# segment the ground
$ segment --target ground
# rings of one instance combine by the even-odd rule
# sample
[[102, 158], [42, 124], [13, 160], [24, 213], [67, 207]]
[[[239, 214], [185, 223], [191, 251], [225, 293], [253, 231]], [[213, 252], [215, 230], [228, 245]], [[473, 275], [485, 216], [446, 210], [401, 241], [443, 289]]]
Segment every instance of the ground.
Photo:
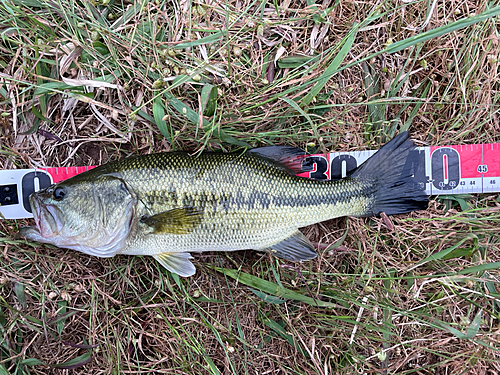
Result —
[[[110, 0], [77, 1], [11, 0], [0, 3], [0, 167], [5, 169], [50, 166], [94, 165], [132, 155], [174, 150], [223, 152], [272, 144], [296, 146], [314, 152], [376, 149], [400, 131], [408, 130], [418, 146], [500, 142], [498, 113], [499, 79], [499, 1], [326, 1], [319, 3], [288, 0], [268, 2], [238, 1], [162, 1], [135, 3]], [[252, 251], [195, 255], [196, 276], [181, 279], [163, 269], [152, 258], [121, 256], [105, 260], [26, 241], [16, 234], [29, 220], [0, 220], [0, 374], [474, 374], [500, 374], [499, 336], [500, 199], [498, 194], [432, 197], [428, 210], [387, 218], [341, 218], [304, 228], [305, 235], [318, 247], [319, 257], [298, 265]]]

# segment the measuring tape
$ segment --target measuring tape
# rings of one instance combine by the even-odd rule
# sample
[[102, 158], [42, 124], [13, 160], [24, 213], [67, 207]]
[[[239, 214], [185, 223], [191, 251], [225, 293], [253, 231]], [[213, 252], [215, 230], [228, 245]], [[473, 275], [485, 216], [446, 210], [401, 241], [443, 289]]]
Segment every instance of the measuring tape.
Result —
[[87, 167], [72, 167], [52, 168], [30, 169], [0, 170], [0, 212], [5, 219], [20, 219], [33, 217], [28, 198], [32, 193], [56, 183], [67, 179], [85, 171], [95, 168], [95, 166]]
[[[488, 144], [421, 147], [415, 149], [408, 157], [405, 168], [413, 174], [414, 182], [429, 195], [484, 193], [500, 192], [500, 143]], [[88, 167], [73, 167], [11, 170], [0, 170], [0, 213], [7, 219], [20, 219], [33, 217], [28, 198], [34, 192], [93, 168], [94, 166]], [[303, 159], [313, 163], [313, 170], [299, 174], [299, 176], [318, 179], [337, 179], [342, 178], [374, 154], [376, 150], [340, 152], [310, 155]]]
[[[409, 154], [405, 167], [413, 174], [414, 182], [429, 195], [484, 193], [500, 192], [500, 143], [489, 144], [419, 147]], [[341, 152], [332, 153], [325, 155], [313, 155], [306, 157], [314, 163], [313, 171], [299, 174], [300, 176], [321, 179], [336, 179], [345, 177], [348, 173], [366, 160], [376, 152], [374, 149], [369, 151]]]

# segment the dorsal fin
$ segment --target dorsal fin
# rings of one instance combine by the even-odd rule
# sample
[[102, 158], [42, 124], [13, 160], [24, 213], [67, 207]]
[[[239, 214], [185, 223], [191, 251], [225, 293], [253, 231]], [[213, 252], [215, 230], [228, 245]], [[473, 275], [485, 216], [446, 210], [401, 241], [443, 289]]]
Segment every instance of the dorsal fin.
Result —
[[309, 160], [305, 158], [308, 154], [304, 151], [300, 149], [289, 146], [266, 146], [249, 150], [248, 153], [257, 155], [270, 161], [273, 163], [282, 167], [291, 174], [294, 175], [299, 173], [312, 171], [313, 165]]

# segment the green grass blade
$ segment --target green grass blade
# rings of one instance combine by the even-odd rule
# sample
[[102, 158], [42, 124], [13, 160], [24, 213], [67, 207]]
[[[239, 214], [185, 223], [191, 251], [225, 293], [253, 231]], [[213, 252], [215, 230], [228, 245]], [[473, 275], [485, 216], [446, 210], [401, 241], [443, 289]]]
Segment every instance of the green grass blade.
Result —
[[278, 298], [296, 300], [314, 306], [331, 308], [339, 306], [336, 304], [308, 297], [286, 288], [283, 288], [276, 284], [249, 274], [230, 269], [228, 269], [217, 267], [213, 267], [218, 271], [234, 279], [243, 284], [260, 290], [270, 295], [278, 296]]
[[271, 319], [264, 319], [263, 324], [272, 329], [276, 334], [282, 338], [287, 342], [299, 352], [307, 358], [310, 358], [309, 354], [296, 342], [291, 334], [287, 333], [284, 326]]
[[386, 49], [382, 52], [392, 54], [432, 39], [434, 39], [444, 35], [475, 24], [496, 16], [500, 14], [500, 6], [497, 6], [486, 11], [478, 15], [464, 18], [446, 25], [441, 26], [439, 27], [393, 43], [386, 47]]
[[44, 365], [46, 364], [38, 359], [34, 358], [26, 358], [20, 362], [21, 365], [30, 366]]
[[162, 134], [170, 143], [171, 141], [171, 135], [166, 120], [164, 119], [165, 115], [165, 109], [160, 96], [159, 96], [154, 99], [152, 109], [155, 123]]
[[471, 339], [475, 337], [478, 334], [481, 323], [482, 316], [483, 310], [479, 310], [474, 319], [471, 323], [467, 329], [466, 334], [466, 338]]
[[440, 259], [443, 259], [451, 253], [456, 249], [460, 247], [461, 245], [467, 241], [472, 239], [474, 242], [476, 246], [478, 242], [478, 239], [476, 235], [472, 234], [467, 236], [454, 245], [436, 253], [432, 254], [420, 262], [419, 265], [421, 265], [428, 262]]
[[337, 248], [343, 243], [347, 236], [349, 232], [349, 222], [347, 218], [346, 219], [346, 229], [343, 235], [336, 241], [330, 245], [328, 247], [324, 252], [326, 253]]
[[30, 7], [46, 7], [47, 5], [47, 4], [37, 0], [13, 0], [12, 3], [18, 5]]
[[437, 325], [446, 330], [458, 338], [463, 340], [472, 339], [478, 334], [481, 323], [482, 315], [483, 310], [479, 310], [474, 319], [468, 326], [465, 334], [459, 330], [442, 321], [436, 322]]
[[287, 103], [298, 112], [303, 116], [304, 116], [313, 129], [315, 129], [315, 133], [317, 134], [317, 130], [315, 125], [311, 118], [295, 101], [291, 99], [286, 97], [282, 97], [281, 99]]
[[59, 301], [58, 300], [58, 305], [59, 309], [58, 316], [62, 316], [64, 318], [59, 320], [58, 320], [56, 324], [56, 329], [59, 335], [61, 335], [64, 328], [66, 317], [66, 311], [67, 301], [63, 300]]
[[48, 83], [43, 83], [37, 86], [34, 92], [34, 96], [42, 95], [42, 94], [58, 92], [59, 93], [65, 91], [63, 90], [83, 91], [83, 86], [75, 86], [69, 85], [63, 82], [46, 82]]
[[220, 375], [220, 372], [215, 364], [211, 358], [207, 356], [204, 356], [205, 360], [207, 363], [209, 367], [208, 367], [210, 371], [213, 375]]
[[14, 284], [14, 288], [15, 294], [23, 309], [26, 309], [27, 305], [26, 301], [25, 286], [25, 285], [19, 282], [15, 282]]
[[265, 302], [267, 303], [274, 304], [281, 304], [285, 302], [287, 302], [275, 296], [271, 296], [260, 291], [252, 288], [250, 288], [251, 291]]
[[446, 25], [441, 26], [434, 29], [430, 30], [391, 44], [384, 49], [351, 63], [346, 65], [341, 69], [343, 70], [358, 64], [363, 61], [366, 61], [385, 53], [392, 54], [430, 40], [476, 24], [497, 16], [500, 14], [500, 6], [496, 6], [478, 15], [464, 18]]
[[466, 335], [459, 330], [453, 327], [446, 323], [439, 321], [440, 322], [435, 322], [436, 325], [447, 331], [459, 339], [465, 339], [467, 338]]
[[200, 96], [202, 108], [204, 115], [210, 117], [214, 115], [217, 103], [218, 89], [214, 85], [210, 84], [205, 84], [202, 89]]
[[280, 58], [277, 62], [277, 66], [282, 69], [289, 68], [296, 68], [312, 62], [314, 61], [311, 61], [317, 59], [317, 56], [285, 56], [287, 57]]
[[175, 49], [181, 49], [193, 47], [204, 44], [214, 43], [219, 41], [224, 37], [225, 33], [221, 31], [215, 33], [199, 39], [194, 41], [186, 42], [181, 43], [174, 46]]
[[456, 275], [473, 274], [477, 273], [481, 273], [488, 270], [493, 270], [500, 269], [500, 262], [490, 262], [492, 263], [488, 263], [476, 266], [469, 267], [457, 272]]
[[342, 47], [328, 67], [315, 84], [308, 94], [304, 97], [300, 103], [301, 107], [305, 107], [310, 104], [314, 97], [316, 97], [323, 88], [332, 77], [337, 71], [345, 57], [351, 49], [355, 39], [357, 33], [359, 28], [359, 24], [355, 23], [353, 27], [345, 39], [344, 39]]
[[421, 100], [418, 101], [415, 105], [407, 119], [401, 130], [404, 131], [408, 130], [413, 122], [415, 117], [424, 103], [424, 101], [427, 97], [430, 87], [431, 89], [432, 82], [429, 81], [425, 86], [425, 87], [420, 96]]
[[62, 369], [75, 369], [83, 366], [88, 363], [92, 360], [91, 351], [88, 351], [88, 352], [75, 358], [74, 358], [63, 363], [52, 365], [52, 367]]
[[211, 130], [213, 135], [218, 138], [225, 142], [236, 145], [242, 147], [250, 148], [251, 146], [247, 143], [230, 136], [224, 131], [218, 128], [210, 129], [210, 125], [209, 121], [202, 117], [200, 118], [199, 114], [195, 111], [188, 105], [184, 103], [180, 100], [176, 98], [170, 93], [165, 93], [165, 97], [167, 98], [167, 104], [173, 107], [176, 111], [187, 119], [187, 120], [196, 125], [199, 125], [201, 119], [202, 126], [205, 131]]

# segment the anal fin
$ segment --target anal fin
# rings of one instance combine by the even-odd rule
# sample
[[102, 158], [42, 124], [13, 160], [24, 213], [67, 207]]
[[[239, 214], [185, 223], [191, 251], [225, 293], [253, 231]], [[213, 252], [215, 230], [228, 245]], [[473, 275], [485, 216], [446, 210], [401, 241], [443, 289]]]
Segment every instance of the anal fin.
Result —
[[190, 254], [186, 252], [164, 252], [153, 256], [161, 265], [171, 272], [175, 273], [183, 277], [188, 277], [194, 275], [196, 271], [195, 267], [189, 259], [192, 258]]
[[317, 254], [314, 247], [311, 243], [301, 232], [297, 230], [297, 231], [287, 238], [276, 244], [271, 246], [272, 252], [277, 257], [291, 261], [300, 261], [313, 259], [317, 257]]

